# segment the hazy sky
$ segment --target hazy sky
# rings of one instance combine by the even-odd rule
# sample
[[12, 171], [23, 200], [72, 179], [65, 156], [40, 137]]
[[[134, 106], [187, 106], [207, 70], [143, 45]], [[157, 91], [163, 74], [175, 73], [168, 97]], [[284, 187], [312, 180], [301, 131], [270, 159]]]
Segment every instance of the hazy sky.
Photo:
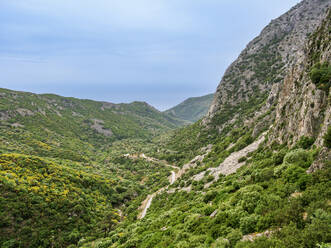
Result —
[[264, 26], [299, 2], [299, 0], [128, 0], [0, 0], [0, 87], [42, 93], [49, 93], [114, 102], [130, 102], [136, 100], [145, 101], [162, 110], [177, 104], [188, 97], [202, 95], [214, 92], [227, 66], [238, 56], [240, 52], [251, 39], [258, 35]]

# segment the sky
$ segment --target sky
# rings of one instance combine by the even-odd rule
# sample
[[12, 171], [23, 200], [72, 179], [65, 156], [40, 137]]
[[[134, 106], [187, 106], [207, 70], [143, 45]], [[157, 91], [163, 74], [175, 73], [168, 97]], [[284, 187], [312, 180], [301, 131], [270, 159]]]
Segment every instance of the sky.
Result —
[[107, 0], [0, 0], [0, 87], [37, 93], [54, 93], [60, 95], [118, 103], [122, 102], [145, 101], [161, 110], [167, 109], [190, 97], [214, 93], [225, 70], [250, 40], [257, 36], [268, 23], [294, 6], [300, 0], [280, 0], [274, 1], [258, 0]]

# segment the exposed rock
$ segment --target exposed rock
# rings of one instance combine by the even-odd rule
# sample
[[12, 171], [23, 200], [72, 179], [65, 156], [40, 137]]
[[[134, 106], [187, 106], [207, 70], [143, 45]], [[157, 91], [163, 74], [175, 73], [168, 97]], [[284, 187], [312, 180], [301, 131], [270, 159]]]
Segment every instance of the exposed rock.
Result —
[[107, 129], [106, 130], [102, 124], [104, 124], [104, 121], [96, 119], [91, 120], [93, 121], [93, 125], [90, 127], [93, 129], [97, 131], [97, 132], [102, 134], [108, 137], [112, 136], [113, 134], [111, 130]]
[[14, 123], [10, 125], [15, 128], [23, 127], [22, 128], [25, 126], [19, 123]]
[[238, 159], [245, 156], [249, 153], [255, 151], [259, 146], [265, 139], [265, 137], [266, 133], [263, 133], [259, 139], [258, 139], [254, 142], [241, 150], [236, 152], [234, 152], [225, 159], [218, 167], [214, 168], [210, 168], [206, 171], [204, 171], [198, 174], [193, 177], [193, 180], [200, 181], [205, 175], [208, 170], [210, 175], [214, 176], [214, 180], [210, 182], [205, 185], [205, 188], [207, 188], [213, 183], [219, 179], [220, 174], [224, 175], [228, 175], [236, 172], [239, 168], [245, 164], [245, 162], [239, 163]]
[[269, 237], [276, 231], [270, 230], [266, 230], [265, 232], [259, 233], [254, 233], [245, 235], [242, 237], [242, 241], [249, 241], [253, 242], [256, 239], [263, 236], [268, 237]]
[[302, 196], [302, 193], [300, 192], [295, 192], [291, 194], [292, 199], [293, 198], [297, 198]]
[[331, 153], [330, 149], [324, 148], [320, 151], [320, 152], [317, 159], [314, 161], [307, 171], [308, 173], [312, 173], [318, 170], [323, 168], [326, 165], [327, 161], [331, 161]]
[[216, 210], [209, 216], [212, 218], [214, 218], [218, 212], [218, 210]]
[[2, 121], [6, 121], [10, 119], [11, 118], [8, 112], [9, 111], [3, 111], [5, 112], [0, 112], [0, 120]]
[[46, 116], [46, 113], [44, 109], [38, 107], [38, 112], [45, 116]]
[[62, 117], [62, 115], [58, 110], [54, 109], [54, 112], [60, 117]]
[[111, 103], [107, 102], [103, 102], [101, 108], [101, 110], [105, 111], [103, 110], [108, 109], [114, 109], [118, 110], [120, 109], [120, 105], [118, 104]]
[[315, 144], [319, 146], [323, 146], [323, 137], [327, 130], [327, 128], [331, 123], [331, 105], [328, 97], [331, 93], [331, 88], [329, 93], [317, 88], [315, 84], [311, 81], [309, 74], [311, 68], [316, 61], [322, 63], [327, 62], [331, 65], [331, 39], [329, 32], [331, 25], [329, 18], [325, 20], [313, 35], [314, 39], [310, 39], [306, 44], [304, 54], [300, 55], [300, 60], [294, 65], [290, 69], [282, 85], [276, 110], [275, 124], [271, 130], [269, 138], [269, 143], [275, 140], [280, 143], [287, 142], [291, 147], [299, 140], [301, 136], [317, 137]]
[[22, 108], [18, 108], [17, 110], [16, 108], [16, 112], [18, 112], [21, 116], [25, 117], [26, 116], [30, 116], [34, 115], [34, 112], [30, 111], [32, 110]]
[[82, 117], [82, 115], [73, 111], [72, 112], [72, 116], [78, 117]]

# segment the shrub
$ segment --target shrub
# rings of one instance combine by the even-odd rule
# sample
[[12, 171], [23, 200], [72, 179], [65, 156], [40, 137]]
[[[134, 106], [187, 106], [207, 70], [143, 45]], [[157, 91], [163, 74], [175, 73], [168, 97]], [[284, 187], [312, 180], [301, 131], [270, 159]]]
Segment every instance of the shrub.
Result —
[[250, 133], [249, 133], [245, 135], [240, 138], [236, 144], [234, 148], [235, 148], [236, 151], [240, 150], [244, 148], [250, 144], [255, 140], [252, 138]]
[[329, 127], [328, 125], [328, 129], [327, 132], [324, 136], [324, 146], [329, 147], [327, 148], [331, 148], [331, 124]]
[[298, 189], [303, 190], [305, 190], [306, 189], [308, 185], [310, 185], [312, 181], [312, 175], [310, 174], [306, 174], [306, 173], [302, 175], [301, 176], [297, 181], [296, 184]]
[[208, 191], [204, 197], [204, 200], [202, 200], [206, 203], [207, 203], [213, 200], [217, 195], [217, 191], [209, 191], [209, 193]]
[[297, 144], [297, 147], [300, 148], [307, 149], [311, 147], [315, 141], [316, 140], [312, 137], [310, 137], [302, 136], [299, 140]]
[[307, 168], [311, 165], [312, 161], [312, 156], [311, 158], [310, 153], [300, 148], [292, 151], [286, 154], [284, 158], [284, 163], [287, 164], [293, 164], [298, 165], [303, 168]]
[[317, 87], [318, 89], [326, 91], [328, 94], [330, 86], [331, 82], [331, 66], [327, 63], [322, 64], [318, 63], [312, 67], [312, 68], [310, 72], [310, 77], [312, 81]]
[[278, 152], [274, 154], [273, 154], [272, 158], [275, 165], [278, 165], [282, 164], [287, 151], [284, 149], [283, 149]]
[[243, 234], [247, 234], [252, 233], [256, 231], [256, 226], [258, 222], [259, 218], [257, 215], [253, 214], [252, 215], [245, 217], [240, 220], [240, 230], [241, 230]]
[[238, 159], [238, 163], [241, 163], [247, 160], [247, 157], [244, 156]]
[[213, 181], [215, 179], [213, 175], [209, 175], [206, 180], [208, 181], [206, 182], [210, 182]]
[[320, 248], [330, 248], [331, 247], [331, 243], [326, 244], [324, 243], [320, 243], [322, 244], [317, 244], [317, 247]]
[[291, 165], [291, 166], [287, 168], [284, 172], [284, 177], [287, 182], [292, 183], [296, 183], [301, 176], [305, 174], [305, 170], [302, 168], [296, 165]]
[[251, 191], [253, 192], [248, 192], [243, 195], [242, 198], [241, 205], [243, 209], [249, 213], [253, 213], [255, 209], [260, 198], [260, 193], [256, 191]]
[[236, 229], [234, 230], [228, 234], [226, 238], [228, 239], [231, 247], [232, 247], [242, 238], [242, 234], [240, 230]]
[[204, 211], [204, 215], [209, 216], [215, 211], [215, 207], [211, 206], [207, 205], [209, 206], [207, 206], [202, 210]]
[[252, 173], [252, 178], [254, 181], [255, 182], [261, 182], [268, 181], [273, 178], [274, 174], [274, 169], [272, 168], [265, 168], [261, 170], [258, 170], [258, 169]]
[[228, 240], [223, 238], [220, 238], [218, 239], [213, 243], [211, 247], [214, 248], [227, 248], [231, 245], [230, 244]]

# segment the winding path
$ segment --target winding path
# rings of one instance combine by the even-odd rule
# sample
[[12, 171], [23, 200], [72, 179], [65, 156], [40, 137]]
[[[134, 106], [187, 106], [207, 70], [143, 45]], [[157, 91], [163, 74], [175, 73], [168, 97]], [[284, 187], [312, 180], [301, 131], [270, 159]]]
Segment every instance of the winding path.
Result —
[[[165, 165], [165, 166], [170, 167], [176, 170], [176, 173], [175, 171], [171, 171], [171, 175], [169, 177], [169, 182], [171, 186], [176, 180], [176, 179], [180, 177], [182, 173], [180, 168], [169, 164], [165, 161], [162, 161], [154, 158], [148, 157], [144, 154], [143, 153], [138, 155], [133, 155], [127, 154], [123, 156], [133, 159], [142, 158], [150, 162], [153, 162]], [[150, 207], [153, 199], [156, 195], [161, 193], [162, 192], [166, 189], [168, 189], [168, 186], [165, 186], [152, 194], [148, 195], [146, 199], [144, 200], [139, 208], [141, 211], [138, 216], [138, 219], [141, 219], [145, 217], [147, 213], [147, 211]]]

